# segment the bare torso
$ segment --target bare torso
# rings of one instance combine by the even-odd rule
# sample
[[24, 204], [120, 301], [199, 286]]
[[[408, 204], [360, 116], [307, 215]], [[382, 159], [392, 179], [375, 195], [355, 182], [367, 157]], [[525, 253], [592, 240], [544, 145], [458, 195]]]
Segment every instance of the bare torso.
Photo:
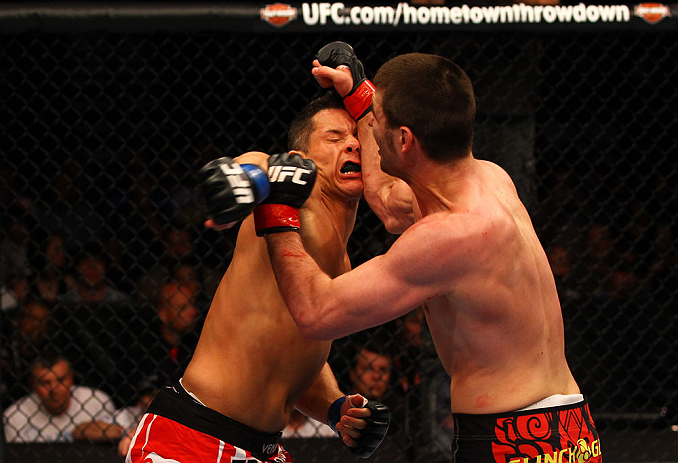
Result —
[[457, 270], [440, 296], [429, 299], [424, 306], [429, 326], [440, 358], [451, 378], [452, 411], [458, 413], [496, 413], [522, 408], [551, 395], [579, 393], [579, 389], [567, 365], [564, 350], [564, 332], [560, 306], [553, 277], [545, 254], [526, 212], [507, 174], [495, 165], [477, 160], [477, 168], [469, 183], [468, 193], [454, 206], [457, 213], [446, 211], [426, 217], [429, 226], [464, 230], [463, 248], [454, 252], [454, 258], [463, 260], [463, 272]]
[[[186, 389], [195, 394], [205, 405], [242, 423], [264, 432], [278, 432], [285, 427], [294, 403], [316, 378], [326, 362], [331, 346], [331, 341], [310, 341], [301, 336], [281, 297], [270, 265], [265, 240], [255, 236], [253, 221], [251, 215], [241, 226], [233, 259], [217, 290], [205, 322], [200, 340], [182, 381]], [[349, 271], [350, 265], [346, 250], [345, 238], [333, 233], [336, 227], [326, 215], [314, 213], [312, 218], [302, 209], [302, 236], [309, 252], [329, 275], [336, 275]]]

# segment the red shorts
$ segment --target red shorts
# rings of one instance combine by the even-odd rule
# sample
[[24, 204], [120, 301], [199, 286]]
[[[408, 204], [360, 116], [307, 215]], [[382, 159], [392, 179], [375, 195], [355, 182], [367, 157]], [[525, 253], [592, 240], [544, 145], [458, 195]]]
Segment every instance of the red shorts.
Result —
[[265, 460], [260, 460], [252, 456], [251, 452], [234, 446], [216, 438], [193, 429], [161, 416], [146, 413], [142, 418], [138, 426], [126, 459], [126, 463], [202, 463], [206, 462], [223, 463], [254, 463], [263, 461], [274, 463], [292, 463], [291, 455], [278, 443], [277, 453]]
[[543, 463], [547, 462], [566, 463], [602, 463], [602, 459], [599, 436], [589, 410], [588, 404], [585, 400], [571, 405], [499, 414], [481, 415], [454, 414], [454, 436], [452, 444], [453, 463]]
[[134, 436], [125, 463], [201, 463], [205, 462], [244, 463], [268, 462], [283, 463], [292, 463], [291, 455], [279, 444], [282, 433], [268, 433], [256, 430], [199, 403], [188, 394], [179, 383], [173, 386], [162, 388], [149, 406], [147, 412], [141, 419]]

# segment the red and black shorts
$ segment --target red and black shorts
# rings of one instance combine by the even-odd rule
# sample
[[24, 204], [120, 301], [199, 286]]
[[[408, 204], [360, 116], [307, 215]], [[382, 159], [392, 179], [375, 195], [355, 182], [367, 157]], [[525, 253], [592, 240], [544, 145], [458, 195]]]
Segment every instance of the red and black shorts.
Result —
[[126, 463], [161, 462], [200, 463], [208, 462], [221, 463], [241, 462], [246, 463], [266, 462], [277, 463], [292, 463], [291, 455], [279, 444], [282, 433], [263, 433], [238, 422], [195, 401], [180, 385], [165, 387], [160, 390], [138, 425], [127, 456]]
[[589, 411], [588, 402], [585, 400], [576, 404], [547, 408], [486, 415], [454, 414], [454, 436], [452, 444], [453, 463], [543, 463], [549, 462], [564, 463], [602, 463], [599, 436]]

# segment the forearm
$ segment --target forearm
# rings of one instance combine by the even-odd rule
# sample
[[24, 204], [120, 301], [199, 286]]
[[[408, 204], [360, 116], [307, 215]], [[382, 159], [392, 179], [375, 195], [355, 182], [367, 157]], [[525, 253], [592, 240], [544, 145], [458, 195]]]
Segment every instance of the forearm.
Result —
[[327, 415], [330, 405], [337, 399], [345, 395], [339, 388], [335, 377], [329, 365], [326, 362], [319, 375], [311, 386], [296, 403], [296, 408], [304, 414], [318, 421], [323, 423], [327, 422]]
[[80, 424], [74, 429], [73, 434], [74, 440], [99, 441], [107, 441], [120, 439], [122, 435], [123, 429], [121, 426], [115, 424], [107, 423], [100, 421], [94, 421]]
[[367, 121], [371, 114], [358, 121], [358, 135], [361, 145], [361, 166], [365, 200], [391, 233], [400, 234], [414, 222], [413, 207], [413, 193], [407, 184], [402, 180], [385, 173], [381, 170], [377, 144], [372, 134], [372, 130]]
[[324, 314], [332, 311], [324, 309], [329, 299], [327, 289], [331, 280], [329, 276], [325, 274], [313, 258], [308, 254], [298, 233], [287, 232], [285, 233], [274, 233], [266, 235], [270, 259], [278, 284], [279, 289], [289, 311], [302, 334], [309, 339], [324, 340], [333, 339], [331, 329], [329, 334], [321, 332], [321, 326], [331, 327], [330, 319], [325, 319]]

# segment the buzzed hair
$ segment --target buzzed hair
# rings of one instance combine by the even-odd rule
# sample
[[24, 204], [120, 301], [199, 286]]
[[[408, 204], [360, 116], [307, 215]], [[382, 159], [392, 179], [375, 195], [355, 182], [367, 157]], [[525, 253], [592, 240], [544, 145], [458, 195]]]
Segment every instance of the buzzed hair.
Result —
[[299, 150], [307, 154], [310, 142], [310, 136], [314, 129], [313, 117], [320, 111], [328, 109], [339, 109], [344, 110], [345, 108], [342, 100], [335, 91], [328, 91], [320, 97], [313, 100], [302, 109], [293, 120], [288, 131], [288, 150]]
[[436, 55], [417, 53], [398, 55], [382, 65], [374, 78], [374, 83], [380, 96], [387, 127], [392, 128], [407, 126], [417, 138], [426, 155], [434, 161], [445, 162], [464, 157], [471, 151], [476, 111], [475, 98], [471, 81], [463, 70], [449, 59]]

